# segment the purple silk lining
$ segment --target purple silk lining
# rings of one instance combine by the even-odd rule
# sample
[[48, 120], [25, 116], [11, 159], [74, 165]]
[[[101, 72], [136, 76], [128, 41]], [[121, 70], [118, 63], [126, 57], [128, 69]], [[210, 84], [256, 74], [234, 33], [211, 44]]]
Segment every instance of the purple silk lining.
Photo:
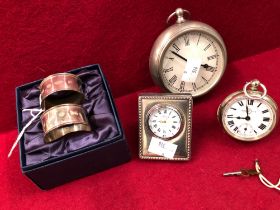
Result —
[[[54, 157], [58, 157], [77, 150], [103, 141], [109, 138], [115, 137], [118, 133], [117, 127], [103, 84], [102, 78], [98, 71], [85, 69], [80, 71], [78, 74], [83, 82], [83, 91], [85, 95], [85, 99], [83, 106], [87, 114], [89, 122], [92, 128], [92, 132], [78, 132], [67, 135], [55, 142], [46, 145], [43, 140], [44, 135], [39, 117], [26, 129], [24, 136], [24, 145], [26, 160], [26, 165], [36, 164]], [[21, 99], [22, 109], [30, 109], [35, 108], [39, 109], [39, 84], [21, 91]], [[29, 111], [27, 112], [22, 112], [22, 125], [25, 126], [26, 124], [32, 117]]]

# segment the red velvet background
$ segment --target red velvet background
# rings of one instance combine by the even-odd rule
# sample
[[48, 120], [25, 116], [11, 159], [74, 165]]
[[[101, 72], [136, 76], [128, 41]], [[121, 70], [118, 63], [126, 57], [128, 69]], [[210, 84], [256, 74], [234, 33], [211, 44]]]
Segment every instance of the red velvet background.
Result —
[[[1, 1], [0, 16], [1, 100], [0, 145], [0, 205], [1, 209], [55, 209], [59, 208], [68, 209], [212, 209], [279, 209], [279, 192], [267, 188], [260, 184], [257, 177], [245, 178], [222, 178], [222, 172], [236, 170], [242, 167], [252, 167], [254, 158], [259, 158], [265, 175], [276, 182], [280, 175], [280, 167], [279, 125], [271, 136], [259, 142], [246, 144], [232, 140], [222, 132], [216, 119], [216, 109], [226, 95], [241, 88], [245, 82], [257, 77], [266, 85], [271, 96], [280, 104], [280, 78], [278, 72], [280, 64], [280, 48], [272, 50], [280, 46], [280, 4], [278, 0], [266, 1], [205, 1], [201, 0], [179, 1], [101, 1], [16, 1]], [[43, 193], [20, 173], [18, 151], [8, 160], [6, 156], [17, 134], [16, 124], [14, 88], [19, 85], [39, 79], [55, 72], [60, 72], [93, 63], [100, 64], [111, 86], [134, 159], [129, 163], [76, 181]], [[216, 28], [224, 38], [228, 51], [230, 64], [223, 79], [216, 89], [204, 97], [194, 101], [193, 126], [193, 158], [190, 162], [182, 163], [147, 161], [142, 161], [137, 158], [137, 91], [154, 91], [148, 68], [149, 53], [155, 39], [165, 27], [166, 17], [178, 6], [191, 10], [192, 18], [208, 23]]]
[[1, 2], [0, 15], [0, 44], [1, 72], [0, 101], [2, 101], [0, 112], [9, 114], [2, 115], [2, 122], [6, 126], [0, 126], [0, 130], [15, 128], [15, 116], [14, 107], [15, 101], [14, 90], [16, 86], [42, 78], [54, 72], [60, 72], [94, 63], [100, 63], [112, 88], [114, 96], [118, 97], [126, 94], [153, 85], [148, 70], [148, 61], [150, 50], [157, 36], [167, 27], [166, 22], [167, 17], [178, 7], [187, 8], [192, 14], [192, 19], [206, 22], [218, 30], [223, 37], [227, 46], [230, 61], [280, 46], [279, 34], [280, 10], [280, 4], [278, 0], [242, 1], [238, 2], [231, 0], [226, 1], [218, 0], [209, 1], [201, 0], [177, 1], [166, 0], [156, 1], [148, 1], [142, 0], [132, 1], [124, 0], [120, 1], [100, 0], [91, 1], [87, 0], [82, 1], [70, 0], [48, 1], [30, 0], [24, 1], [9, 0]]

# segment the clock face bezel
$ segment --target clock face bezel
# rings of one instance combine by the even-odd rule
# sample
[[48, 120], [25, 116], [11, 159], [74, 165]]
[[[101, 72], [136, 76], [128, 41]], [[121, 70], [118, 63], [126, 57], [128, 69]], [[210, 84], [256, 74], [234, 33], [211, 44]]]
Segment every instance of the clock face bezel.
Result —
[[[271, 134], [272, 132], [275, 128], [279, 119], [278, 112], [278, 108], [276, 103], [271, 97], [267, 95], [262, 99], [254, 99], [260, 101], [261, 101], [267, 105], [270, 109], [272, 113], [272, 122], [270, 126], [267, 130], [267, 131], [259, 135], [257, 135], [253, 137], [246, 137], [238, 135], [231, 131], [226, 124], [226, 113], [225, 113], [232, 104], [240, 100], [242, 100], [246, 99], [251, 100], [244, 93], [243, 91], [238, 91], [228, 96], [222, 103], [219, 107], [217, 112], [218, 118], [224, 129], [226, 133], [235, 139], [246, 142], [252, 142], [260, 140]], [[261, 92], [257, 91], [247, 91], [254, 96], [261, 96], [262, 94]]]
[[[179, 24], [175, 24], [166, 29], [157, 39], [155, 42], [150, 55], [150, 60], [149, 64], [152, 77], [155, 82], [156, 83], [169, 92], [175, 93], [192, 94], [193, 97], [198, 97], [204, 95], [210, 91], [218, 84], [222, 77], [225, 71], [227, 64], [227, 53], [225, 45], [222, 38], [217, 31], [210, 26], [206, 24], [196, 21], [188, 21]], [[207, 84], [208, 86], [207, 88], [203, 88], [203, 91], [199, 91], [201, 90], [187, 92], [175, 90], [167, 84], [165, 79], [163, 77], [162, 66], [166, 52], [171, 44], [177, 39], [185, 34], [190, 33], [194, 32], [204, 34], [214, 40], [217, 44], [217, 48], [220, 47], [222, 53], [219, 57], [223, 60], [223, 68], [215, 72], [217, 75]]]
[[[178, 109], [180, 108], [174, 107], [174, 106], [167, 103], [162, 103], [154, 105], [153, 105], [148, 111], [146, 115], [146, 119], [145, 126], [147, 130], [148, 130], [151, 135], [157, 138], [159, 138], [166, 141], [171, 140], [175, 138], [180, 135], [183, 130], [184, 124], [184, 119], [180, 110]], [[175, 135], [174, 135], [170, 137], [161, 137], [155, 134], [151, 129], [149, 124], [149, 120], [152, 114], [156, 111], [163, 108], [166, 108], [171, 109], [177, 113], [180, 119], [180, 126], [178, 130]]]
[[[220, 44], [219, 40], [214, 37], [213, 35], [203, 31], [199, 30], [190, 30], [188, 31], [184, 31], [178, 34], [171, 40], [169, 42], [165, 47], [161, 55], [159, 67], [160, 68], [159, 75], [161, 81], [164, 86], [164, 88], [170, 92], [175, 93], [187, 93], [192, 94], [193, 97], [199, 96], [203, 95], [207, 93], [213, 88], [214, 88], [221, 79], [224, 73], [226, 64], [226, 60], [223, 58], [225, 57], [223, 48], [222, 44]], [[222, 55], [219, 55], [219, 59], [221, 59], [222, 64], [222, 69], [217, 70], [216, 68], [215, 73], [212, 73], [211, 78], [208, 82], [203, 85], [207, 87], [202, 87], [202, 90], [198, 89], [197, 91], [191, 90], [193, 91], [181, 91], [177, 90], [172, 86], [169, 85], [167, 80], [163, 77], [165, 77], [163, 69], [163, 63], [165, 59], [165, 56], [168, 50], [175, 40], [185, 35], [189, 34], [190, 33], [199, 33], [209, 37], [212, 41], [213, 39], [215, 44], [216, 44], [216, 48], [220, 48], [221, 50]]]

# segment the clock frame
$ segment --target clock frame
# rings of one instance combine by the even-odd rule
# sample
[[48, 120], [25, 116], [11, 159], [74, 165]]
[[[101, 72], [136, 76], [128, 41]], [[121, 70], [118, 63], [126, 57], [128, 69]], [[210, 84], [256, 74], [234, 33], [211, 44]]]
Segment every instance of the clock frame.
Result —
[[[139, 95], [138, 100], [139, 127], [139, 155], [140, 159], [167, 160], [185, 161], [190, 159], [191, 153], [191, 137], [192, 115], [192, 96], [189, 94], [180, 94], [158, 93], [150, 94], [143, 94]], [[148, 124], [149, 111], [157, 106], [166, 106], [166, 105], [170, 106], [177, 110], [180, 114], [182, 119], [181, 120], [182, 124], [181, 125], [180, 130], [173, 138], [161, 139], [173, 144], [177, 144], [177, 149], [173, 158], [168, 158], [149, 152], [148, 149], [152, 139], [155, 135], [151, 131]]]

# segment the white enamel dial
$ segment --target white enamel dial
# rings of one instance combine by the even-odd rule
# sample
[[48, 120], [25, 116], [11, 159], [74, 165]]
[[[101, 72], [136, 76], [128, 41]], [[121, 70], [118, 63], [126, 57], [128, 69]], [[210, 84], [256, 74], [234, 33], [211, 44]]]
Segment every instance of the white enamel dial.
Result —
[[197, 31], [193, 31], [182, 34], [171, 43], [163, 55], [161, 65], [161, 77], [166, 88], [172, 92], [179, 92], [190, 93], [194, 96], [202, 94], [206, 92], [216, 84], [222, 76], [225, 64], [225, 60], [222, 48], [221, 46], [215, 38], [205, 33]]
[[275, 112], [270, 104], [266, 100], [260, 99], [250, 99], [245, 96], [241, 96], [229, 102], [225, 108], [222, 118], [225, 129], [233, 136], [239, 139], [244, 140], [255, 140], [265, 136], [269, 134], [273, 128], [275, 124], [276, 119], [275, 118]]
[[181, 126], [182, 121], [179, 112], [174, 108], [170, 106], [156, 106], [151, 109], [149, 115], [148, 121], [148, 125], [153, 134], [159, 137], [164, 139], [171, 138], [175, 136], [179, 133]]

